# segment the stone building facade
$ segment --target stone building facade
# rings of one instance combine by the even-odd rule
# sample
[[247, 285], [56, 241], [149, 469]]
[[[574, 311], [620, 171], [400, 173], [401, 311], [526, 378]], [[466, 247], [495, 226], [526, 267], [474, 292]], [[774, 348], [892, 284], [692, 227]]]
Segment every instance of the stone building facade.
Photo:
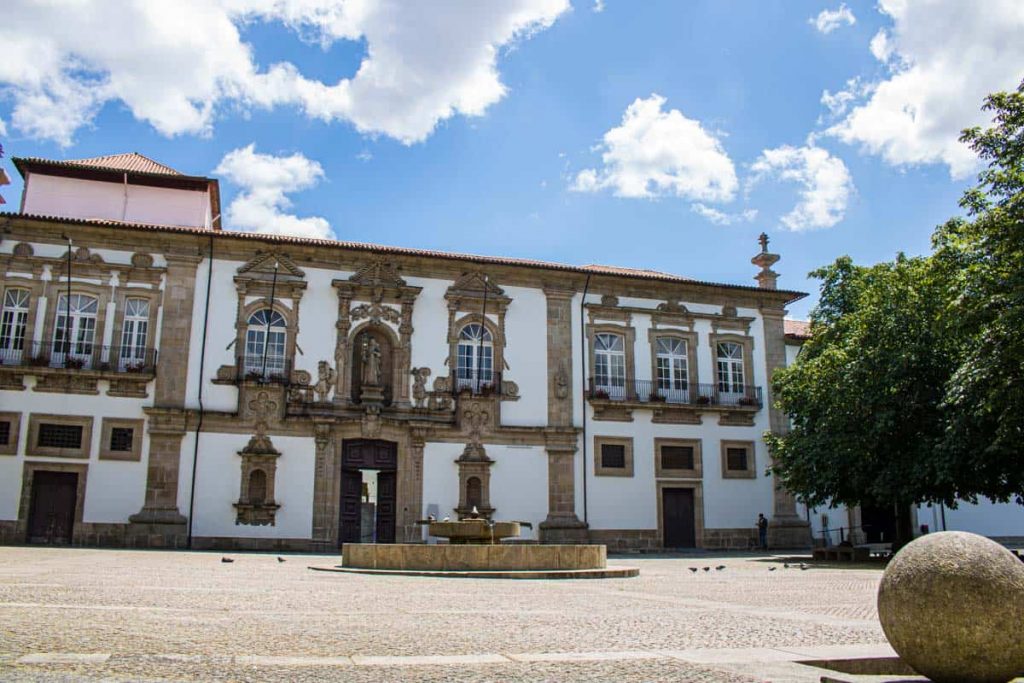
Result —
[[785, 418], [771, 407], [769, 377], [786, 359], [784, 308], [804, 294], [777, 289], [766, 239], [754, 257], [755, 286], [702, 282], [654, 271], [562, 264], [220, 230], [218, 181], [180, 173], [137, 154], [76, 161], [14, 160], [26, 184], [19, 212], [0, 215], [0, 541], [162, 547], [333, 550], [348, 542], [427, 542], [420, 519], [473, 514], [532, 523], [526, 537], [542, 542], [601, 542], [613, 549], [679, 547], [748, 548], [759, 512], [770, 518], [770, 543], [790, 547], [809, 546], [810, 532], [792, 497], [774, 486], [762, 433], [787, 429]]

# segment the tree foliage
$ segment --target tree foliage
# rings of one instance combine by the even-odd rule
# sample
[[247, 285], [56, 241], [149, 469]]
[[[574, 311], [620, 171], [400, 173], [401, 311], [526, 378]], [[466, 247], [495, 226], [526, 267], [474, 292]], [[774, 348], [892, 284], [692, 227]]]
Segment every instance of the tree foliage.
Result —
[[993, 127], [965, 129], [961, 138], [987, 163], [977, 186], [966, 192], [960, 204], [968, 215], [953, 219], [935, 230], [933, 255], [858, 267], [847, 256], [811, 274], [822, 280], [820, 302], [811, 314], [811, 335], [796, 362], [773, 377], [773, 394], [779, 406], [792, 417], [792, 429], [786, 435], [768, 435], [775, 473], [787, 488], [809, 504], [895, 505], [938, 501], [954, 507], [958, 499], [974, 501], [980, 494], [997, 500], [1024, 499], [1024, 175], [1024, 83], [1016, 92], [995, 94], [986, 99], [985, 108], [993, 112]]

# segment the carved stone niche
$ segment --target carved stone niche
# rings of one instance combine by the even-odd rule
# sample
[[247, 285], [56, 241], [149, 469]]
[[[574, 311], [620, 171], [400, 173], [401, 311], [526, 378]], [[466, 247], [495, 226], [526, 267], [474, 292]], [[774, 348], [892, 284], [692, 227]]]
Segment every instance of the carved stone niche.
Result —
[[361, 268], [348, 279], [331, 281], [338, 295], [337, 337], [335, 355], [337, 371], [335, 401], [346, 403], [363, 401], [363, 344], [369, 342], [367, 335], [371, 336], [380, 348], [380, 385], [386, 398], [376, 399], [376, 391], [370, 391], [372, 402], [409, 406], [410, 401], [412, 317], [414, 304], [421, 288], [408, 285], [392, 265], [382, 260], [376, 260]]
[[467, 445], [461, 456], [455, 461], [458, 467], [459, 479], [459, 504], [455, 511], [459, 519], [471, 517], [474, 506], [480, 518], [490, 519], [496, 509], [491, 506], [489, 497], [490, 481], [490, 471], [494, 461], [488, 457], [482, 445], [474, 442]]
[[282, 454], [275, 449], [270, 439], [265, 434], [257, 433], [240, 453], [241, 459], [241, 477], [239, 501], [233, 504], [236, 509], [236, 525], [242, 524], [256, 526], [275, 525], [276, 512], [281, 506], [274, 500], [277, 460]]

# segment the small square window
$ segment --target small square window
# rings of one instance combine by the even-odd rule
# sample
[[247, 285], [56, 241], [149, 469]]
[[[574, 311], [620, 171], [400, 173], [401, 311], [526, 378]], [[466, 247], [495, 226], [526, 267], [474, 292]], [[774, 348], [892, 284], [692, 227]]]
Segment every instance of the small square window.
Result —
[[691, 446], [675, 446], [665, 445], [661, 447], [661, 465], [662, 469], [671, 470], [690, 470], [694, 469], [694, 448]]
[[756, 479], [755, 444], [751, 441], [721, 441], [721, 451], [722, 473], [723, 478], [743, 478]]
[[0, 455], [16, 455], [19, 443], [19, 432], [21, 417], [21, 413], [7, 412], [0, 412]]
[[633, 477], [633, 444], [631, 438], [619, 437], [594, 436], [594, 471], [596, 476]]
[[601, 468], [625, 469], [625, 446], [621, 444], [603, 444], [601, 447]]
[[746, 448], [731, 447], [727, 449], [727, 469], [733, 471], [747, 471], [748, 455]]
[[38, 433], [37, 446], [43, 448], [68, 449], [80, 449], [82, 445], [83, 427], [79, 425], [40, 423]]
[[109, 450], [119, 452], [131, 452], [133, 447], [134, 429], [125, 427], [111, 427]]

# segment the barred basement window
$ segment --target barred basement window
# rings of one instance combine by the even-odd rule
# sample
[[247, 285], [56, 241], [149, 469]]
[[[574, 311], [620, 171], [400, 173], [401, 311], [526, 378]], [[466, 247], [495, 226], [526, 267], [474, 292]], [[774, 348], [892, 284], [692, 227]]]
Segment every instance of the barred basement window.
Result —
[[121, 452], [131, 452], [133, 447], [134, 433], [134, 429], [121, 427], [111, 427], [109, 450]]
[[694, 470], [694, 448], [691, 446], [677, 446], [663, 445], [661, 448], [661, 468], [664, 470]]
[[746, 471], [748, 468], [748, 453], [746, 448], [735, 448], [731, 447], [726, 450], [727, 469], [733, 471]]
[[45, 448], [70, 449], [80, 449], [82, 445], [83, 427], [79, 425], [72, 425], [41, 423], [38, 430], [37, 446]]
[[10, 444], [11, 428], [11, 423], [8, 421], [0, 421], [0, 445], [5, 445], [5, 446]]
[[621, 444], [601, 444], [601, 468], [625, 469], [625, 446]]

